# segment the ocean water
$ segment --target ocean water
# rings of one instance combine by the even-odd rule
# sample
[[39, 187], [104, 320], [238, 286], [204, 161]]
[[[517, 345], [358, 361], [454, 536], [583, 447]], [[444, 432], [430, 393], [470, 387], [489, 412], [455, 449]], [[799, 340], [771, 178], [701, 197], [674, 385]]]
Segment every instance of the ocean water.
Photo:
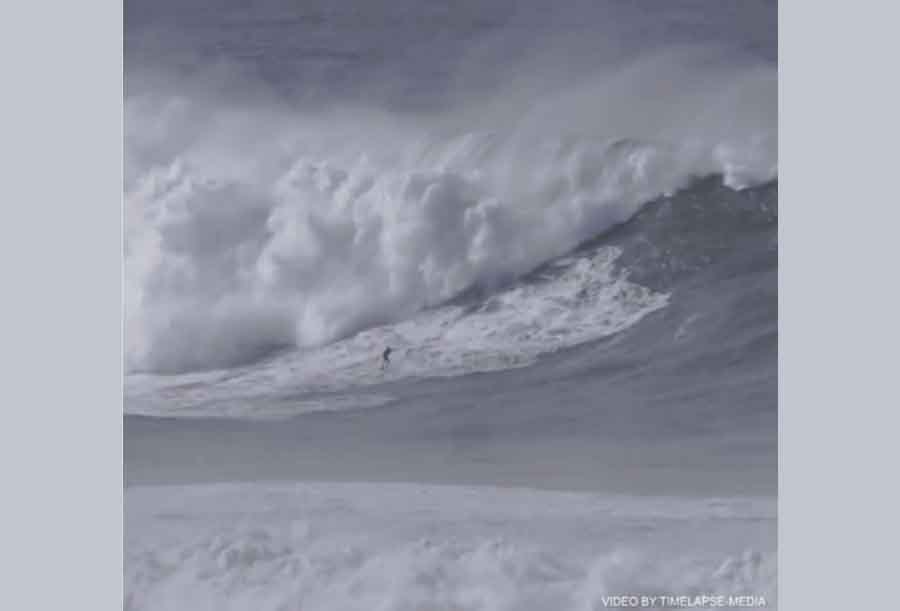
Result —
[[[731, 606], [776, 606], [775, 503], [777, 492], [777, 4], [756, 1], [582, 2], [154, 2], [130, 0], [125, 4], [125, 335], [126, 609], [393, 609], [400, 610], [597, 609], [627, 606], [617, 595], [672, 595], [654, 608], [678, 608], [674, 596], [732, 596]], [[391, 365], [382, 371], [378, 358], [387, 345], [393, 349]]]

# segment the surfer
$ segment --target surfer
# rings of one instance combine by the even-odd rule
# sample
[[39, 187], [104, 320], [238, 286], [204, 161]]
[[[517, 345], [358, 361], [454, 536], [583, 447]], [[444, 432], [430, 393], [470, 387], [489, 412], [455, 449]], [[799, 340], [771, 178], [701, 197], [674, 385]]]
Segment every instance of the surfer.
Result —
[[388, 345], [382, 353], [382, 360], [381, 367], [382, 371], [386, 369], [390, 362], [389, 356], [392, 350]]

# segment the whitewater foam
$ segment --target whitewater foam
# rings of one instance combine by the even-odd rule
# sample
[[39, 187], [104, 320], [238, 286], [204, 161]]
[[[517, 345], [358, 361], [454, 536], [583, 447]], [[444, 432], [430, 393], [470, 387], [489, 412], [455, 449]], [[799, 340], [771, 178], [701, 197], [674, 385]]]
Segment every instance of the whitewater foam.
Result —
[[362, 483], [358, 484], [239, 484], [174, 487], [139, 487], [126, 490], [126, 609], [255, 609], [455, 611], [470, 610], [592, 611], [603, 607], [604, 597], [622, 594], [685, 596], [740, 595], [763, 597], [775, 609], [774, 505], [771, 500], [642, 498], [513, 489]]
[[[614, 334], [666, 305], [668, 297], [628, 281], [626, 272], [616, 269], [615, 262], [621, 251], [615, 248], [601, 248], [587, 255], [561, 260], [541, 273], [540, 277], [521, 282], [484, 300], [429, 309], [398, 323], [371, 328], [340, 341], [300, 351], [289, 351], [248, 368], [173, 376], [130, 376], [126, 383], [129, 413], [195, 415], [207, 413], [261, 417], [350, 408], [378, 407], [391, 399], [382, 392], [359, 394], [351, 389], [400, 379], [450, 376], [527, 366], [543, 354]], [[391, 366], [382, 372], [378, 358], [382, 349], [389, 344], [395, 350]], [[309, 397], [305, 394], [344, 391], [339, 395]], [[271, 401], [277, 396], [285, 396], [285, 402]]]

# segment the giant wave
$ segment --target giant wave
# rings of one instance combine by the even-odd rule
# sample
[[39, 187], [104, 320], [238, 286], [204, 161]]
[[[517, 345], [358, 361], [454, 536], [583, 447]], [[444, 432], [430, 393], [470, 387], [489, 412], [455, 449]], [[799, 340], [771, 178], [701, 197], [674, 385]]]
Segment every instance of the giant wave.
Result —
[[[213, 102], [209, 98], [146, 92], [126, 97], [126, 362], [131, 372], [180, 373], [247, 365], [282, 349], [314, 350], [371, 328], [411, 321], [467, 292], [502, 293], [518, 278], [573, 251], [577, 246], [632, 218], [648, 202], [683, 190], [700, 177], [718, 175], [734, 190], [768, 182], [777, 177], [775, 73], [764, 66], [709, 70], [694, 50], [646, 57], [608, 71], [577, 88], [500, 108], [489, 104], [421, 115], [345, 107], [329, 111]], [[595, 310], [613, 308], [608, 316], [631, 324], [641, 317], [619, 313], [649, 312], [663, 304], [665, 295], [646, 291], [641, 303], [605, 298], [560, 305], [564, 313], [548, 316], [540, 308], [523, 315], [538, 342], [549, 338], [548, 328], [560, 326], [570, 345], [605, 334], [579, 332], [600, 319]], [[665, 103], [644, 96], [662, 72], [678, 77]], [[626, 276], [604, 268], [603, 291], [617, 283], [636, 294]], [[521, 295], [525, 311], [535, 296]], [[614, 250], [598, 256], [615, 259]], [[518, 298], [507, 291], [500, 300]]]

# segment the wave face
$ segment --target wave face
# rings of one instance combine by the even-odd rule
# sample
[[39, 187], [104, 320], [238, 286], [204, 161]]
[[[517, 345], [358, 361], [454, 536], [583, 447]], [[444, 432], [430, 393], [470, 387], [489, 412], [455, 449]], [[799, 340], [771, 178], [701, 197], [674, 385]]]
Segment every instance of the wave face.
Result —
[[[720, 197], [698, 180], [708, 177], [733, 194], [755, 192], [777, 179], [777, 78], [764, 28], [733, 25], [765, 22], [770, 11], [741, 3], [742, 21], [714, 11], [701, 35], [683, 19], [696, 3], [682, 2], [649, 15], [615, 4], [565, 5], [552, 17], [536, 3], [457, 7], [451, 15], [432, 3], [365, 9], [349, 5], [260, 6], [247, 13], [212, 3], [187, 8], [131, 2], [126, 11], [125, 194], [126, 363], [132, 388], [151, 389], [198, 380], [217, 382], [224, 397], [236, 391], [234, 379], [288, 384], [292, 391], [320, 392], [382, 381], [371, 365], [386, 343], [403, 355], [387, 378], [455, 375], [529, 365], [542, 354], [613, 336], [670, 307], [680, 285], [654, 277], [694, 257], [685, 241], [701, 253], [724, 239], [709, 216], [739, 218], [713, 201], [702, 201], [705, 212], [689, 221], [692, 198]], [[643, 239], [617, 240], [617, 228], [642, 226]], [[638, 220], [662, 201], [670, 201], [673, 214]], [[615, 28], [600, 18], [615, 13]]]

